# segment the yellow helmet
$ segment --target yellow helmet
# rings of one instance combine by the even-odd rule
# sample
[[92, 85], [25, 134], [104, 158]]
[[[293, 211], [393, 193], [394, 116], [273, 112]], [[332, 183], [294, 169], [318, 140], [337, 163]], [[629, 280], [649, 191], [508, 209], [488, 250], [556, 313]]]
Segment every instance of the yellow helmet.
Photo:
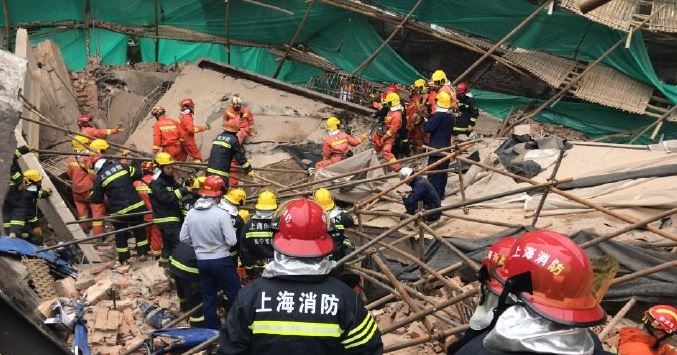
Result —
[[336, 206], [330, 191], [325, 188], [321, 188], [316, 190], [313, 196], [313, 200], [317, 203], [326, 211], [330, 210]]
[[421, 89], [421, 90], [425, 89], [426, 83], [427, 82], [423, 79], [418, 79], [413, 83], [414, 88]]
[[249, 211], [244, 209], [240, 209], [238, 212], [238, 215], [242, 218], [245, 223], [249, 221], [250, 217], [250, 213]]
[[328, 130], [337, 130], [341, 122], [337, 117], [332, 116], [327, 119], [326, 124]]
[[42, 180], [42, 176], [38, 170], [36, 170], [30, 169], [32, 170], [27, 170], [23, 173], [24, 181], [29, 182], [33, 182], [37, 183], [41, 181]]
[[436, 98], [437, 106], [447, 109], [451, 108], [451, 96], [446, 92], [442, 91], [437, 94]]
[[277, 203], [276, 196], [273, 192], [269, 191], [264, 191], [259, 194], [257, 202], [255, 206], [256, 210], [269, 211], [273, 211], [277, 209]]
[[385, 104], [389, 104], [391, 108], [392, 107], [400, 105], [400, 98], [398, 94], [396, 93], [389, 93], [385, 98], [383, 102]]
[[443, 82], [447, 81], [447, 78], [445, 72], [441, 70], [436, 70], [432, 75], [432, 81], [435, 82]]
[[86, 147], [91, 143], [90, 139], [84, 136], [80, 135], [76, 135], [72, 141], [72, 147], [75, 152], [78, 152], [86, 150]]
[[109, 147], [109, 145], [106, 140], [100, 139], [96, 139], [91, 142], [90, 146], [90, 150], [95, 153], [104, 153]]
[[193, 190], [197, 190], [201, 188], [204, 183], [205, 179], [206, 181], [206, 176], [201, 176], [194, 179], [192, 184], [191, 187]]
[[240, 188], [234, 188], [229, 190], [225, 197], [225, 199], [232, 203], [236, 205], [242, 205], [246, 199], [246, 193], [244, 189]]
[[161, 167], [164, 166], [174, 164], [175, 162], [173, 158], [169, 153], [165, 152], [160, 152], [158, 153], [157, 153], [154, 160], [157, 165]]

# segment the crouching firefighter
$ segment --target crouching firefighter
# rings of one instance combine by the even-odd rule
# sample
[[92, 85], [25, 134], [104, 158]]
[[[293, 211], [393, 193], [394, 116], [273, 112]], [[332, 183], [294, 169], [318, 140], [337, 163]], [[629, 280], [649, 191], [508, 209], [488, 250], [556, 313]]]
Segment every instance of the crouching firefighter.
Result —
[[275, 233], [272, 244], [275, 250], [274, 259], [265, 269], [262, 276], [242, 290], [230, 311], [221, 335], [219, 354], [311, 354], [315, 355], [336, 354], [382, 354], [383, 346], [377, 323], [371, 314], [367, 312], [359, 297], [348, 287], [329, 273], [335, 264], [330, 257], [333, 247], [333, 241], [327, 230], [327, 218], [322, 208], [314, 202], [307, 199], [297, 199], [285, 204], [275, 218]]
[[350, 147], [354, 147], [360, 144], [366, 139], [366, 135], [361, 135], [355, 138], [339, 128], [341, 123], [341, 121], [337, 118], [332, 116], [327, 119], [326, 124], [329, 135], [324, 139], [322, 151], [323, 160], [319, 161], [315, 164], [315, 168], [320, 169], [324, 168], [341, 161], [346, 158], [351, 156]]
[[[187, 312], [198, 305], [202, 302], [200, 287], [199, 271], [197, 267], [197, 260], [194, 248], [190, 245], [186, 243], [180, 242], [172, 254], [169, 258], [168, 269], [176, 284], [176, 289], [179, 300], [180, 309], [183, 313]], [[204, 316], [201, 309], [190, 313], [188, 320], [191, 327], [202, 327], [204, 324]]]

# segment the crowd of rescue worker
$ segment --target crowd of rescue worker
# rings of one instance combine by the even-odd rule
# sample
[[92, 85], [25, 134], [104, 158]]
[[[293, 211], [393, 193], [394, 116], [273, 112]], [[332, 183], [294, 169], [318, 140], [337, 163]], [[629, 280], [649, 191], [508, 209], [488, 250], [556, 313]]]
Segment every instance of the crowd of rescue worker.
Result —
[[[182, 311], [186, 312], [203, 302], [203, 308], [189, 315], [189, 326], [221, 330], [219, 354], [277, 354], [284, 353], [341, 354], [382, 354], [383, 346], [376, 319], [364, 308], [361, 278], [335, 263], [356, 249], [343, 231], [355, 225], [354, 217], [337, 205], [330, 190], [322, 187], [314, 192], [312, 199], [298, 198], [280, 204], [274, 191], [265, 189], [258, 194], [253, 213], [243, 207], [248, 196], [238, 181], [241, 173], [254, 176], [243, 146], [254, 131], [254, 115], [236, 95], [223, 115], [223, 131], [212, 140], [206, 172], [182, 180], [179, 164], [191, 157], [194, 163], [203, 161], [194, 136], [212, 127], [194, 124], [195, 101], [186, 98], [179, 103], [179, 120], [171, 119], [163, 107], [153, 107], [150, 115], [154, 117], [152, 161], [110, 159], [108, 136], [122, 132], [121, 128], [95, 128], [91, 117], [83, 114], [78, 120], [80, 133], [71, 142], [75, 154], [66, 160], [77, 217], [83, 220], [113, 215], [116, 251], [119, 264], [156, 258], [174, 279]], [[599, 304], [616, 272], [596, 273], [585, 252], [565, 235], [545, 230], [535, 230], [501, 239], [490, 247], [479, 270], [480, 299], [466, 332], [448, 347], [447, 354], [605, 354], [598, 336], [588, 329], [607, 320]], [[391, 85], [374, 99], [375, 121], [370, 133], [354, 137], [341, 129], [341, 120], [332, 116], [325, 121], [329, 133], [315, 168], [321, 170], [351, 156], [350, 148], [368, 140], [401, 179], [409, 178], [415, 170], [397, 163], [397, 159], [428, 147], [445, 148], [469, 137], [480, 113], [465, 82], [452, 87], [441, 69], [434, 72], [430, 81], [416, 80], [410, 88]], [[4, 225], [10, 237], [21, 237], [41, 246], [43, 233], [38, 222], [36, 201], [53, 193], [49, 188], [42, 188], [40, 171], [19, 169], [18, 159], [32, 150], [26, 147], [18, 147], [12, 164], [10, 187], [3, 209]], [[677, 354], [668, 342], [677, 329], [677, 309], [665, 304], [647, 309], [642, 328], [622, 328], [618, 354]], [[415, 214], [421, 201], [425, 209], [439, 208], [445, 195], [447, 174], [442, 172], [408, 180], [411, 191], [402, 197], [407, 213]], [[103, 220], [82, 223], [83, 230], [94, 235], [105, 233]], [[437, 162], [442, 155], [428, 158], [428, 165]], [[399, 95], [408, 91], [409, 97], [406, 105]], [[428, 221], [438, 220], [441, 215], [429, 215]], [[447, 170], [448, 162], [435, 169]], [[127, 243], [132, 236], [134, 247]]]

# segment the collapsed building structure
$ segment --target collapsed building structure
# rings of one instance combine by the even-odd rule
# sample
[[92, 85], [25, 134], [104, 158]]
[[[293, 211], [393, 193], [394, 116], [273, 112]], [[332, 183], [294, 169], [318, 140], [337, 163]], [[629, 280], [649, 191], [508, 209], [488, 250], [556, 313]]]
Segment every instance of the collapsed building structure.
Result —
[[[549, 98], [534, 99], [477, 90], [483, 113], [477, 128], [482, 137], [445, 151], [453, 163], [441, 220], [429, 225], [420, 215], [405, 215], [398, 193], [409, 189], [380, 163], [377, 155], [368, 145], [356, 150], [355, 156], [309, 176], [305, 171], [317, 158], [324, 131], [322, 119], [338, 114], [352, 132], [367, 132], [372, 124], [367, 95], [385, 81], [382, 66], [396, 63], [387, 38], [347, 63], [317, 41], [307, 50], [299, 44], [313, 41], [303, 28], [337, 13], [313, 13], [314, 2], [262, 8], [259, 2], [233, 2], [232, 6], [248, 6], [275, 14], [292, 8], [296, 21], [287, 25], [293, 33], [272, 46], [245, 40], [171, 24], [93, 21], [104, 9], [90, 11], [84, 29], [74, 23], [16, 24], [20, 27], [88, 32], [87, 51], [98, 39], [98, 56], [80, 63], [84, 71], [71, 72], [73, 51], [50, 40], [33, 47], [25, 30], [16, 30], [15, 56], [3, 52], [6, 68], [16, 68], [16, 75], [2, 80], [8, 102], [4, 134], [11, 134], [22, 116], [15, 140], [46, 151], [24, 158], [23, 165], [44, 171], [46, 183], [62, 192], [39, 204], [44, 223], [48, 223], [55, 242], [86, 238], [69, 209], [67, 182], [63, 181], [65, 156], [60, 155], [75, 129], [75, 118], [82, 110], [94, 113], [103, 126], [127, 128], [125, 134], [113, 142], [137, 155], [150, 151], [151, 125], [148, 112], [155, 103], [166, 107], [170, 116], [178, 114], [178, 102], [187, 95], [196, 99], [196, 123], [219, 127], [226, 100], [236, 94], [243, 98], [256, 115], [256, 130], [246, 147], [260, 178], [244, 183], [251, 197], [262, 189], [275, 189], [282, 199], [311, 195], [313, 190], [325, 185], [356, 215], [359, 225], [348, 233], [359, 248], [345, 263], [366, 281], [368, 307], [379, 321], [387, 353], [439, 353], [467, 327], [467, 320], [476, 303], [477, 288], [474, 275], [488, 245], [501, 236], [517, 234], [530, 228], [546, 228], [569, 234], [593, 256], [608, 254], [621, 260], [621, 269], [603, 304], [611, 315], [626, 305], [601, 331], [607, 346], [613, 347], [619, 320], [649, 303], [668, 302], [677, 294], [675, 264], [677, 230], [668, 222], [677, 207], [673, 198], [677, 183], [670, 141], [648, 146], [576, 142], [566, 151], [559, 140], [539, 139], [538, 150], [496, 137], [513, 134], [513, 126], [536, 119], [559, 124], [575, 110], [610, 110], [622, 123], [617, 127], [602, 127], [592, 136], [646, 143], [664, 133], [670, 138], [675, 105], [669, 88], [647, 82], [606, 64], [602, 55], [587, 62], [532, 49], [504, 45], [514, 33], [480, 37], [423, 21], [431, 10], [414, 1], [384, 10], [363, 2], [321, 0], [322, 5], [359, 13], [358, 23], [371, 16], [397, 25], [392, 37], [404, 27], [465, 48], [523, 75], [533, 75], [553, 89]], [[153, 303], [176, 312], [178, 306], [169, 281], [153, 262], [114, 268], [112, 243], [77, 243], [81, 260], [77, 276], [57, 279], [44, 262], [19, 261], [15, 256], [0, 256], [0, 263], [10, 272], [2, 278], [2, 295], [57, 343], [69, 345], [72, 340], [42, 324], [45, 314], [51, 315], [52, 298], [84, 298], [92, 308], [86, 316], [91, 343], [98, 354], [119, 354], [139, 349], [153, 329], [139, 308], [142, 303]], [[138, 38], [147, 57], [171, 66], [160, 70], [151, 63], [116, 69], [101, 63], [120, 64], [119, 44]], [[628, 23], [668, 32], [674, 18], [659, 15], [666, 7], [658, 0], [650, 17], [634, 16]], [[401, 161], [416, 168], [416, 175], [429, 173], [424, 163], [426, 152]], [[198, 146], [206, 157], [217, 128], [196, 136]], [[541, 126], [518, 127], [533, 138], [542, 138]], [[610, 43], [619, 46], [639, 40], [635, 37], [613, 37]], [[540, 17], [545, 15], [549, 1], [536, 8], [524, 7]], [[342, 88], [348, 81], [360, 88], [348, 98]], [[0, 149], [5, 162], [10, 161], [13, 145]], [[591, 123], [587, 117], [577, 117], [572, 128]], [[594, 21], [611, 21], [613, 15], [592, 15]], [[573, 96], [591, 103], [558, 101]], [[632, 32], [635, 27], [619, 24], [619, 29]], [[177, 57], [177, 48], [194, 48]], [[574, 1], [561, 4], [568, 9], [575, 9]], [[289, 84], [308, 81], [307, 88]], [[562, 115], [553, 104], [570, 111]], [[181, 316], [168, 325], [183, 324]], [[235, 66], [216, 62], [214, 56]], [[627, 123], [643, 115], [644, 121]], [[192, 58], [194, 64], [177, 63]], [[197, 59], [198, 53], [212, 59]], [[397, 79], [409, 78], [404, 72]]]

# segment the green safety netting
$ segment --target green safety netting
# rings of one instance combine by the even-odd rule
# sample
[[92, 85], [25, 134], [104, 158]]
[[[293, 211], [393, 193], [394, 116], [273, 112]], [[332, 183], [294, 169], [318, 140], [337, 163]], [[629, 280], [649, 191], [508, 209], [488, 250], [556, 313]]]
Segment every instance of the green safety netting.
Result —
[[[545, 10], [509, 40], [510, 44], [516, 47], [542, 51], [577, 60], [589, 62], [598, 58], [617, 41], [628, 36], [624, 32], [615, 30], [576, 14], [558, 9], [549, 16]], [[496, 41], [502, 38], [535, 10], [536, 6], [523, 0], [501, 1], [481, 1], [445, 0], [443, 1], [424, 1], [412, 17], [423, 22], [433, 23], [490, 39]], [[677, 86], [666, 84], [659, 80], [651, 64], [641, 31], [633, 33], [630, 49], [625, 49], [623, 44], [604, 60], [604, 63], [631, 77], [654, 86], [673, 102], [677, 104]], [[408, 13], [416, 0], [374, 0], [383, 7], [401, 14]]]
[[[642, 116], [590, 103], [561, 101], [554, 107], [549, 108], [540, 113], [535, 119], [538, 121], [562, 125], [582, 132], [593, 137], [599, 137], [641, 128], [646, 126], [656, 121]], [[513, 110], [525, 105], [541, 105], [544, 100], [530, 98], [480, 90], [472, 90], [474, 96], [481, 109], [496, 117], [503, 119]], [[665, 139], [677, 139], [677, 123], [666, 122], [661, 131], [665, 135]], [[651, 143], [649, 137], [651, 129], [635, 142], [641, 144]], [[623, 138], [619, 142], [627, 143], [627, 138]]]

